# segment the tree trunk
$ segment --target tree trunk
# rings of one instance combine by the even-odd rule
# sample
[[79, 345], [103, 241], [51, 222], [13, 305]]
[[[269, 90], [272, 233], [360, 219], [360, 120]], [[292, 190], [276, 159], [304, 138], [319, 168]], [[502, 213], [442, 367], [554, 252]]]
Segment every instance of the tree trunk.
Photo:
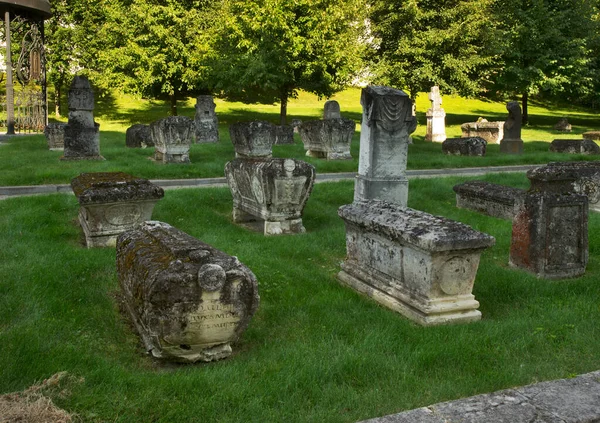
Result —
[[288, 98], [288, 94], [286, 90], [286, 92], [281, 93], [280, 117], [280, 125], [286, 125], [287, 111]]
[[522, 125], [524, 126], [528, 124], [528, 93], [526, 90], [522, 95]]
[[171, 116], [176, 116], [178, 115], [177, 108], [177, 95], [175, 92], [172, 94], [170, 94], [170, 112]]
[[59, 84], [55, 84], [55, 118], [60, 118], [61, 114], [60, 113], [60, 108], [61, 92], [61, 88]]

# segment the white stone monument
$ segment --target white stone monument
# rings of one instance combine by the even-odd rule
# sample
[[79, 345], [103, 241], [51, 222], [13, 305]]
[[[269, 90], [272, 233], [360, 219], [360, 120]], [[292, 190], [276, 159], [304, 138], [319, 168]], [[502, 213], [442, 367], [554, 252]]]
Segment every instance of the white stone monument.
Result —
[[431, 108], [427, 110], [426, 114], [427, 120], [427, 127], [425, 141], [442, 142], [446, 140], [445, 125], [445, 118], [446, 114], [443, 108], [441, 107], [442, 101], [438, 86], [433, 86], [428, 96], [428, 97], [431, 102]]

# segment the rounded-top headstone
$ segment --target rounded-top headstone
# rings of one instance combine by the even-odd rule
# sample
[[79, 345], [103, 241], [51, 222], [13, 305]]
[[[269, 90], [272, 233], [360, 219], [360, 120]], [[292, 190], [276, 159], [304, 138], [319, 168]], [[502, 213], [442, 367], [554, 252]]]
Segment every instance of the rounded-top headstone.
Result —
[[324, 108], [324, 114], [323, 119], [337, 119], [341, 118], [340, 106], [338, 102], [334, 100], [330, 100], [325, 103]]
[[229, 126], [230, 137], [236, 152], [236, 157], [271, 157], [272, 153], [272, 147], [276, 140], [276, 126], [266, 121], [252, 121], [248, 122], [237, 122]]

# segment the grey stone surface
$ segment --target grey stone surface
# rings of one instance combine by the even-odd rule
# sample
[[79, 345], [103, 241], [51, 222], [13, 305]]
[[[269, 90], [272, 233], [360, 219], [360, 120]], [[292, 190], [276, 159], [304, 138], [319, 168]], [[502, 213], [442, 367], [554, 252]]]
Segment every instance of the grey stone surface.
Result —
[[414, 115], [413, 104], [407, 94], [402, 91], [382, 86], [370, 86], [363, 89], [361, 95], [361, 103], [363, 111], [361, 129], [359, 165], [354, 196], [355, 201], [374, 199], [379, 199], [403, 205], [407, 205], [408, 193], [408, 181], [406, 175], [406, 166], [410, 134], [414, 132], [417, 126], [417, 121]]
[[94, 94], [90, 84], [87, 78], [82, 76], [76, 76], [71, 85], [68, 96], [68, 105], [69, 109], [68, 118], [68, 122], [64, 128], [64, 154], [61, 160], [105, 160], [100, 154], [99, 135], [99, 124], [94, 122], [93, 112], [94, 106]]
[[44, 130], [44, 134], [46, 138], [49, 150], [52, 151], [64, 151], [64, 142], [65, 128], [66, 124], [62, 123], [49, 123]]
[[572, 130], [572, 125], [569, 123], [567, 118], [562, 118], [554, 125], [553, 129], [563, 132], [571, 132]]
[[323, 119], [337, 119], [341, 118], [341, 113], [340, 106], [338, 102], [334, 100], [329, 100], [325, 102]]
[[594, 372], [573, 378], [540, 383], [519, 388], [511, 389], [433, 405], [426, 407], [364, 421], [363, 423], [525, 423], [600, 423], [600, 372]]
[[583, 139], [591, 140], [596, 141], [600, 141], [600, 131], [587, 131], [589, 132], [584, 132], [582, 135]]
[[553, 152], [575, 154], [588, 154], [595, 155], [600, 154], [600, 148], [593, 140], [585, 138], [581, 140], [575, 139], [556, 139], [552, 141], [550, 147], [550, 151]]
[[168, 163], [190, 163], [189, 154], [190, 147], [194, 140], [195, 122], [191, 119], [184, 116], [171, 116], [157, 120], [150, 125], [152, 137], [155, 144], [155, 151], [154, 158], [157, 162]]
[[154, 357], [165, 360], [181, 362], [213, 361], [231, 356], [233, 343], [237, 341], [248, 325], [259, 304], [257, 281], [253, 273], [235, 257], [228, 255], [165, 223], [148, 220], [137, 229], [121, 234], [117, 244], [117, 269], [124, 305], [140, 336], [147, 351]]
[[197, 97], [197, 101], [195, 107], [195, 115], [194, 119], [195, 127], [195, 135], [196, 143], [216, 143], [219, 141], [218, 122], [218, 118], [215, 111], [216, 106], [211, 95], [201, 95]]
[[151, 219], [153, 209], [157, 201], [165, 195], [163, 189], [142, 178], [138, 178], [121, 172], [104, 172], [100, 173], [83, 173], [71, 181], [71, 187], [80, 204], [79, 215], [79, 222], [84, 232], [87, 248], [115, 246], [117, 237], [123, 232], [133, 229], [146, 220]]
[[487, 142], [483, 138], [477, 137], [470, 137], [466, 138], [449, 138], [442, 142], [442, 151], [446, 154], [450, 155], [473, 156], [485, 156], [486, 152]]
[[521, 108], [518, 102], [512, 101], [507, 103], [506, 107], [509, 113], [508, 117], [503, 126], [504, 132], [502, 140], [500, 142], [500, 152], [508, 154], [523, 154], [523, 141], [521, 138], [521, 133], [522, 117]]
[[136, 124], [129, 127], [126, 131], [126, 146], [130, 148], [143, 148], [150, 147], [154, 146], [154, 142], [152, 138], [151, 130], [149, 125], [140, 124]]
[[481, 319], [481, 314], [477, 309], [479, 304], [471, 294], [478, 267], [481, 252], [496, 242], [493, 237], [474, 230], [468, 226], [461, 223], [384, 201], [371, 200], [367, 201], [356, 201], [352, 204], [343, 206], [337, 212], [346, 224], [347, 257], [338, 276], [341, 282], [370, 297], [389, 308], [422, 325], [432, 325], [470, 322]]
[[427, 123], [425, 141], [442, 142], [446, 140], [445, 125], [445, 118], [446, 114], [444, 110], [441, 106], [442, 102], [442, 98], [439, 92], [439, 86], [435, 86], [431, 88], [431, 92], [427, 95], [431, 103], [431, 107], [426, 112]]
[[247, 122], [237, 122], [229, 126], [230, 137], [236, 153], [236, 157], [260, 157], [267, 158], [272, 156], [272, 147], [276, 140], [276, 126], [266, 121], [251, 121]]
[[462, 137], [480, 137], [484, 139], [489, 143], [494, 144], [499, 144], [504, 137], [504, 122], [502, 121], [491, 122], [485, 121], [478, 122], [469, 122], [461, 125]]
[[356, 124], [353, 120], [344, 118], [330, 118], [322, 120], [313, 120], [303, 122], [299, 127], [299, 133], [306, 151], [306, 155], [311, 157], [324, 158], [328, 160], [342, 160], [351, 159], [350, 147]]
[[490, 216], [498, 218], [512, 220], [517, 212], [516, 208], [525, 194], [525, 191], [520, 189], [482, 181], [469, 181], [456, 185], [452, 188], [456, 193], [456, 207], [472, 210]]
[[275, 127], [275, 133], [276, 135], [275, 140], [275, 144], [279, 145], [286, 144], [294, 144], [294, 127], [290, 125], [280, 125]]

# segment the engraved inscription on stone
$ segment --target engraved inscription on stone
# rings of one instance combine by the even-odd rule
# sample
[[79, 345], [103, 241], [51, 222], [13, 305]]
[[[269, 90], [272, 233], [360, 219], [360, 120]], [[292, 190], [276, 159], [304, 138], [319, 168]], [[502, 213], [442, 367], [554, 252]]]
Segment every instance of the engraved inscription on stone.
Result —
[[222, 343], [224, 339], [235, 339], [234, 333], [240, 318], [236, 313], [233, 304], [222, 303], [220, 297], [220, 292], [204, 292], [202, 296], [202, 302], [198, 307], [197, 311], [188, 315], [188, 323], [184, 337], [189, 344], [207, 346], [215, 344]]
[[115, 205], [107, 208], [105, 212], [105, 218], [107, 222], [115, 226], [124, 226], [131, 225], [138, 221], [142, 213], [140, 208], [141, 207], [135, 204], [127, 204], [123, 205]]
[[443, 292], [449, 295], [457, 295], [466, 292], [470, 292], [471, 278], [473, 274], [473, 267], [470, 260], [455, 256], [446, 261], [442, 266], [439, 273], [440, 287]]
[[294, 204], [299, 204], [303, 200], [302, 195], [302, 191], [307, 180], [307, 177], [303, 176], [293, 177], [283, 179], [279, 178], [274, 179], [275, 192], [274, 193], [273, 204], [277, 205]]

